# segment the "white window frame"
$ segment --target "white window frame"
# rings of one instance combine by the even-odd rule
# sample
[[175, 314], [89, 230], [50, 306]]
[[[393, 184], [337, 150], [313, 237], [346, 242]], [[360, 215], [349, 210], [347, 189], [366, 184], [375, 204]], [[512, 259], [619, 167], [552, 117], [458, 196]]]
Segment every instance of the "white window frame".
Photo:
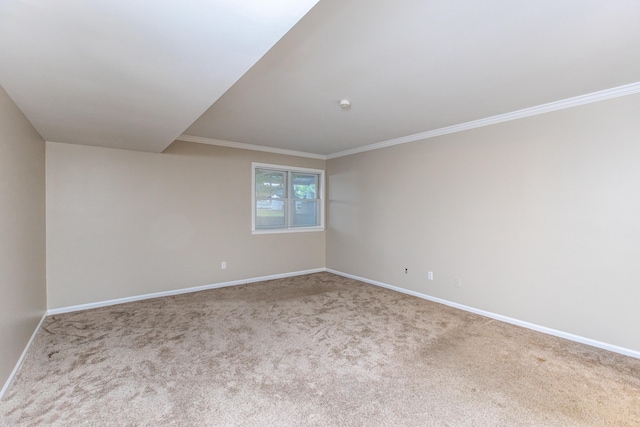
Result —
[[[316, 169], [297, 167], [252, 162], [251, 177], [251, 228], [252, 234], [267, 234], [322, 231], [325, 230], [325, 171], [320, 169]], [[256, 208], [255, 177], [257, 169], [267, 169], [288, 172], [288, 180], [291, 181], [291, 172], [298, 173], [307, 173], [319, 175], [319, 188], [318, 198], [320, 202], [319, 217], [320, 215], [319, 225], [306, 227], [302, 226], [287, 226], [280, 228], [256, 229]], [[286, 210], [290, 209], [291, 204], [287, 203]], [[290, 191], [290, 181], [287, 190]], [[287, 218], [291, 213], [287, 211]]]

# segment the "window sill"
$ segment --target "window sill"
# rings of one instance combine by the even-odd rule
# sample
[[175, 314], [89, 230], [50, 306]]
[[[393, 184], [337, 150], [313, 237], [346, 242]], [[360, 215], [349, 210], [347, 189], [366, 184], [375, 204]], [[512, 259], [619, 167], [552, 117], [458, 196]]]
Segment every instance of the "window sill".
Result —
[[286, 228], [276, 229], [264, 229], [252, 230], [252, 234], [274, 234], [289, 233], [312, 232], [325, 231], [325, 227], [299, 227], [297, 228], [290, 228], [284, 229]]

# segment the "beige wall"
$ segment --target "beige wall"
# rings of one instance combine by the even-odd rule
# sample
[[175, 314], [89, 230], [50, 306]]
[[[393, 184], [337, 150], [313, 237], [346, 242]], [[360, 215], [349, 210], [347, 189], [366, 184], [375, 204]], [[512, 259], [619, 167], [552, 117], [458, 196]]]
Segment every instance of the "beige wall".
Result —
[[[325, 161], [177, 141], [162, 154], [156, 154], [47, 142], [47, 283], [49, 308], [57, 308], [204, 285], [325, 267], [325, 232], [258, 235], [251, 235], [251, 161], [324, 169]], [[228, 269], [221, 270], [221, 261], [227, 261]]]
[[[640, 307], [640, 107], [640, 94], [431, 139], [330, 160], [326, 163], [329, 180], [329, 226], [327, 232], [327, 268], [408, 289], [480, 309], [611, 344], [640, 351]], [[455, 276], [461, 278], [461, 288], [453, 287]], [[434, 281], [426, 280], [428, 271], [434, 271]]]
[[42, 139], [2, 88], [0, 88], [0, 361], [0, 388], [4, 385], [45, 311], [46, 305], [45, 260], [45, 145]]

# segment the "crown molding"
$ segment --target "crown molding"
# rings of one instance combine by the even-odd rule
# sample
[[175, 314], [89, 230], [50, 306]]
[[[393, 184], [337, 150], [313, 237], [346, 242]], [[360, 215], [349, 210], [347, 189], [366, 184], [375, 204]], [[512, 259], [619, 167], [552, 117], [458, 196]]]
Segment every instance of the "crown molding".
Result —
[[454, 133], [510, 121], [542, 114], [583, 105], [620, 97], [628, 95], [640, 93], [640, 82], [639, 82], [591, 93], [520, 110], [441, 128], [380, 142], [330, 154], [326, 156], [326, 159], [331, 159], [402, 144]]
[[640, 81], [630, 84], [591, 93], [498, 115], [441, 128], [384, 141], [326, 155], [317, 154], [285, 149], [234, 142], [187, 135], [181, 135], [177, 140], [229, 147], [250, 150], [317, 159], [327, 160], [364, 152], [426, 139], [506, 122], [574, 107], [640, 93]]
[[179, 136], [176, 140], [220, 146], [249, 150], [265, 152], [293, 156], [309, 158], [315, 159], [326, 160], [326, 156], [318, 154], [278, 148], [228, 141], [214, 139], [203, 137], [184, 135]]

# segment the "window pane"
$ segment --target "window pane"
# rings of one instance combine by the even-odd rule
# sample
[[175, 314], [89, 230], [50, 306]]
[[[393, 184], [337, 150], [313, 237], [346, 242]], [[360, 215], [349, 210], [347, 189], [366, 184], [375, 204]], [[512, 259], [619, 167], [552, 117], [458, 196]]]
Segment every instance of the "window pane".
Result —
[[278, 171], [261, 169], [256, 169], [255, 176], [255, 190], [256, 198], [279, 198], [283, 199], [287, 197], [286, 194], [286, 172], [282, 171]]
[[292, 173], [292, 197], [298, 199], [318, 199], [318, 189], [319, 176], [318, 174], [296, 173]]
[[287, 172], [267, 169], [256, 169], [255, 176], [256, 213], [255, 224], [256, 228], [282, 228], [286, 227], [287, 179]]
[[285, 230], [294, 228], [299, 231], [305, 228], [311, 228], [320, 227], [323, 220], [322, 215], [323, 211], [322, 188], [324, 176], [322, 172], [314, 170], [301, 170], [293, 171], [283, 166], [276, 166], [272, 169], [267, 165], [260, 167], [254, 163], [254, 178], [253, 223], [253, 230], [263, 230], [270, 231]]
[[297, 199], [292, 199], [292, 226], [296, 227], [315, 226], [320, 225], [318, 220], [319, 218], [319, 209], [320, 205], [319, 200]]
[[256, 198], [256, 215], [255, 222], [256, 228], [281, 228], [286, 227], [286, 220], [285, 211], [287, 199]]

